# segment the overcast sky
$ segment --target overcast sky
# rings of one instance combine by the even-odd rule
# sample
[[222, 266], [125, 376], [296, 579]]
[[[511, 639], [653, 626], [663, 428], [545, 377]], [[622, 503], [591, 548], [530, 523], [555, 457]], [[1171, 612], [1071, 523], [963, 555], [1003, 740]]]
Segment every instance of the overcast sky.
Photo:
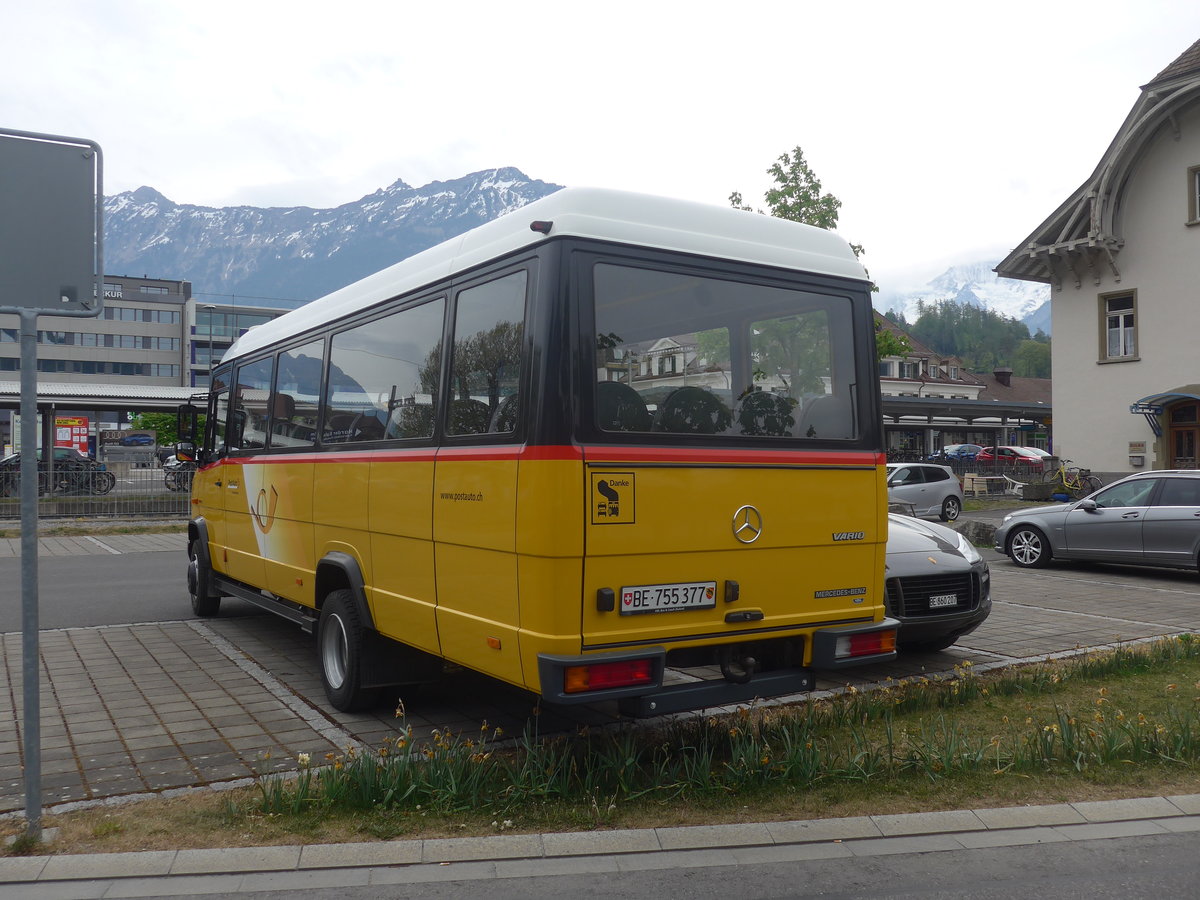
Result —
[[414, 186], [499, 166], [515, 166], [536, 180], [644, 191], [724, 205], [733, 189], [757, 206], [770, 181], [764, 170], [783, 152], [799, 145], [825, 188], [843, 201], [839, 232], [866, 247], [865, 263], [885, 291], [918, 285], [952, 263], [996, 259], [1020, 242], [1089, 176], [1144, 85], [1200, 37], [1200, 3], [1193, 0], [990, 2], [878, 2], [874, 0], [689, 2], [482, 2], [179, 0], [4, 0], [0, 13], [0, 127], [94, 139], [104, 149], [106, 195], [149, 185], [180, 204], [330, 207], [350, 202], [400, 179]]

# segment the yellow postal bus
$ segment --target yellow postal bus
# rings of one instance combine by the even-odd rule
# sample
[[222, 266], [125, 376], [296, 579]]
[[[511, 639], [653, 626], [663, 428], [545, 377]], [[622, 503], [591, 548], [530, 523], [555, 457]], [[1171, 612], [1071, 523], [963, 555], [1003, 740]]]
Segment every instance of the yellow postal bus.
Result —
[[[181, 436], [197, 459], [188, 536], [188, 585], [196, 615], [216, 616], [222, 596], [241, 597], [316, 631], [323, 681], [332, 706], [346, 711], [377, 702], [382, 689], [434, 678], [446, 660], [529, 689], [556, 704], [618, 699], [627, 713], [645, 715], [793, 692], [811, 687], [811, 670], [887, 660], [895, 655], [895, 621], [883, 616], [886, 497], [869, 282], [847, 244], [831, 232], [747, 212], [613, 191], [565, 189], [247, 332], [214, 371], [204, 435], [195, 435], [196, 407], [181, 411]], [[707, 666], [724, 677], [663, 684], [666, 671]]]

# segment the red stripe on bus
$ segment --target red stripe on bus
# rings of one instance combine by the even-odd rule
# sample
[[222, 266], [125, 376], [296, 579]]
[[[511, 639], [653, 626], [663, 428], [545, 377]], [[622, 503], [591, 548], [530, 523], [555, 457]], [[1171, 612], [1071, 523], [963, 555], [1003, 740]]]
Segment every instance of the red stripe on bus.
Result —
[[440, 460], [485, 461], [522, 460], [555, 460], [615, 463], [668, 463], [853, 466], [874, 467], [885, 463], [885, 454], [872, 451], [858, 451], [730, 449], [594, 445], [581, 446], [565, 445], [523, 446], [519, 445], [494, 446], [363, 450], [340, 452], [317, 452], [228, 457], [218, 463], [228, 465], [381, 462], [424, 462]]
[[641, 446], [605, 446], [592, 445], [584, 448], [584, 456], [590, 462], [631, 462], [761, 464], [862, 466], [874, 467], [886, 463], [886, 454], [873, 451], [786, 450], [686, 448], [657, 448]]

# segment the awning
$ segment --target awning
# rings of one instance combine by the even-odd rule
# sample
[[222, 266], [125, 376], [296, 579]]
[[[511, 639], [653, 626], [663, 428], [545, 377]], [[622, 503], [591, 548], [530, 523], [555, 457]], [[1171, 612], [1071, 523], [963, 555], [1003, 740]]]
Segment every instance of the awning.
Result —
[[1162, 437], [1162, 426], [1158, 417], [1162, 415], [1167, 404], [1186, 399], [1200, 400], [1200, 385], [1185, 385], [1172, 390], [1149, 395], [1138, 400], [1130, 405], [1130, 413], [1144, 415], [1156, 437]]

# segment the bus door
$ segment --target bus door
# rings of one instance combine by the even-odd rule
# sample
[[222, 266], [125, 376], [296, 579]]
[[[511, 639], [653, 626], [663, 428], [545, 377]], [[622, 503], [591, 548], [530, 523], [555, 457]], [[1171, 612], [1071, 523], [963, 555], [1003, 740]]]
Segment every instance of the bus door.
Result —
[[325, 342], [320, 340], [281, 351], [277, 357], [275, 385], [270, 397], [266, 444], [270, 454], [260, 457], [260, 464], [242, 466], [242, 475], [250, 510], [250, 518], [265, 570], [265, 587], [276, 595], [309, 605], [313, 604], [315, 568], [313, 526], [314, 449]]
[[336, 333], [332, 337], [323, 442], [346, 445], [345, 462], [317, 465], [321, 552], [338, 547], [363, 559], [366, 590], [375, 626], [380, 633], [436, 655], [440, 653], [435, 614], [436, 602], [432, 516], [435, 406], [438, 397], [445, 300], [436, 296]]
[[518, 390], [524, 334], [524, 308], [529, 273], [523, 269], [457, 291], [443, 443], [437, 454], [433, 490], [433, 526], [437, 588], [437, 623], [443, 656], [518, 685], [524, 683], [520, 652], [516, 538], [517, 484], [519, 445], [515, 440], [521, 416]]
[[224, 548], [226, 544], [223, 479], [225, 471], [222, 461], [226, 453], [226, 433], [230, 392], [229, 387], [229, 370], [213, 373], [205, 431], [203, 465], [193, 478], [191, 489], [191, 516], [204, 519], [207, 530], [210, 556], [213, 568], [221, 573], [226, 571]]
[[238, 366], [234, 374], [226, 427], [227, 454], [221, 465], [219, 480], [224, 501], [225, 539], [222, 562], [218, 567], [235, 579], [257, 587], [266, 585], [265, 568], [254, 516], [257, 491], [253, 488], [261, 479], [261, 472], [246, 472], [266, 448], [269, 413], [268, 401], [273, 380], [274, 358], [269, 357]]

